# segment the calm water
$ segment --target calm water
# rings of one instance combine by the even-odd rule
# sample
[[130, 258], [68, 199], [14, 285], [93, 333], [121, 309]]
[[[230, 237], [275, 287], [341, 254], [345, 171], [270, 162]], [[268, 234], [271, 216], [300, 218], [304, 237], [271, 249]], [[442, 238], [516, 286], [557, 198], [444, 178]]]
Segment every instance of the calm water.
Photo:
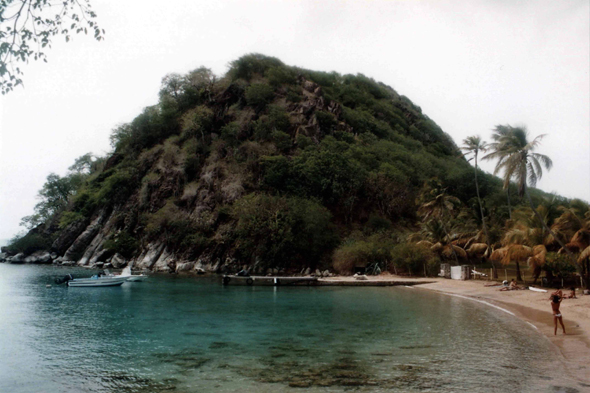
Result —
[[289, 391], [330, 392], [353, 391], [396, 392], [505, 392], [575, 392], [576, 384], [566, 378], [560, 362], [545, 360], [556, 356], [548, 341], [526, 324], [503, 312], [471, 301], [409, 288], [364, 288], [324, 287], [320, 288], [224, 287], [217, 280], [168, 276], [153, 276], [145, 283], [129, 283], [113, 288], [69, 288], [53, 285], [53, 279], [70, 272], [89, 277], [93, 272], [81, 269], [0, 264], [0, 392], [276, 392]]

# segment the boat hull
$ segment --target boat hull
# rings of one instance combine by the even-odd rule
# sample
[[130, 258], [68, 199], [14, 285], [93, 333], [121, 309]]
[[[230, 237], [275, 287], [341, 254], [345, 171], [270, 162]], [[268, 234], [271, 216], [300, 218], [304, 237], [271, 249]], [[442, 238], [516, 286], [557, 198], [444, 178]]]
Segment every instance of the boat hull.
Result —
[[98, 287], [119, 286], [123, 284], [127, 279], [127, 277], [102, 277], [98, 278], [76, 279], [67, 282], [68, 287]]
[[132, 282], [139, 282], [144, 281], [146, 280], [148, 276], [143, 274], [141, 275], [135, 275], [127, 276], [127, 281]]

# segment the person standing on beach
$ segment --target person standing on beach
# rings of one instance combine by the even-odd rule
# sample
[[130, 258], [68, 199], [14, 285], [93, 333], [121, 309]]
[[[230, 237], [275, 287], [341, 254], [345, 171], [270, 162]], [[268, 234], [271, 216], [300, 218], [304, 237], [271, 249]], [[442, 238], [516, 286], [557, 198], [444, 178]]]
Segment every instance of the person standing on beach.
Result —
[[561, 325], [563, 330], [563, 334], [566, 334], [564, 325], [562, 320], [562, 316], [559, 309], [562, 299], [561, 297], [557, 295], [553, 295], [553, 297], [551, 303], [554, 319], [554, 335], [556, 335], [557, 329], [557, 322], [559, 321]]

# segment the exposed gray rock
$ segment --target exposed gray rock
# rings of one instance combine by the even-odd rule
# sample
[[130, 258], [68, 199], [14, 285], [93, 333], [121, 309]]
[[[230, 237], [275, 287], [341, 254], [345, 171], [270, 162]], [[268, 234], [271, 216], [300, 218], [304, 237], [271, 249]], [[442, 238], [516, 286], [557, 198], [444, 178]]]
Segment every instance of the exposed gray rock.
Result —
[[139, 269], [151, 269], [154, 265], [161, 257], [164, 251], [165, 245], [161, 243], [150, 243], [145, 250], [136, 261], [135, 266]]
[[102, 240], [100, 245], [99, 245], [90, 259], [90, 264], [94, 263], [98, 261], [106, 261], [111, 257], [112, 253], [113, 252], [109, 250], [105, 250], [103, 247], [103, 243]]
[[156, 272], [165, 272], [176, 271], [176, 259], [174, 254], [165, 249], [160, 255], [157, 261], [153, 265], [152, 270]]
[[117, 269], [125, 267], [127, 264], [127, 260], [121, 255], [117, 253], [110, 259], [110, 263], [112, 263], [113, 267]]
[[6, 258], [6, 261], [10, 263], [24, 263], [25, 255], [24, 253], [19, 253], [11, 257]]
[[68, 250], [68, 249], [72, 244], [88, 226], [88, 220], [79, 220], [74, 222], [69, 225], [61, 232], [59, 237], [54, 241], [51, 247], [57, 254], [61, 255]]
[[50, 263], [52, 262], [51, 255], [49, 252], [45, 251], [37, 251], [23, 259], [25, 263], [39, 264]]
[[7, 259], [7, 254], [2, 252], [1, 254], [0, 252], [0, 262], [5, 262], [6, 257]]
[[[83, 257], [87, 248], [96, 236], [100, 230], [102, 223], [105, 218], [105, 213], [103, 212], [79, 235], [73, 243], [67, 250], [64, 255], [65, 260], [77, 260]], [[86, 262], [87, 260], [83, 261]]]
[[73, 266], [75, 265], [75, 261], [69, 261], [65, 260], [61, 262], [61, 265], [64, 266]]
[[311, 272], [311, 269], [308, 267], [309, 268], [305, 269], [304, 274], [305, 276], [309, 276]]
[[184, 263], [180, 263], [176, 264], [176, 272], [184, 272], [192, 270], [195, 266], [195, 262], [182, 262]]
[[98, 257], [102, 249], [102, 245], [104, 241], [104, 236], [102, 232], [98, 232], [92, 240], [85, 250], [83, 255], [78, 262], [78, 265], [83, 266], [88, 265], [92, 265], [100, 260]]

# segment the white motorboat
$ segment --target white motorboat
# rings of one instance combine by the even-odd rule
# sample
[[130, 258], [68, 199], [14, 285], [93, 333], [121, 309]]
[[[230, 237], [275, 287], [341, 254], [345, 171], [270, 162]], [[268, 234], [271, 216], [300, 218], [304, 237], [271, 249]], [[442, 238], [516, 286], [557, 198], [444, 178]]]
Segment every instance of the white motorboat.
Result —
[[121, 275], [116, 277], [126, 277], [127, 281], [131, 282], [144, 281], [148, 278], [148, 276], [144, 274], [135, 275], [131, 273], [131, 268], [132, 267], [128, 266], [121, 272]]
[[60, 284], [65, 282], [68, 287], [97, 287], [118, 286], [123, 284], [127, 279], [127, 277], [114, 276], [110, 275], [104, 275], [98, 274], [88, 278], [82, 278], [74, 279], [72, 275], [68, 275], [60, 280], [56, 280], [56, 283]]

